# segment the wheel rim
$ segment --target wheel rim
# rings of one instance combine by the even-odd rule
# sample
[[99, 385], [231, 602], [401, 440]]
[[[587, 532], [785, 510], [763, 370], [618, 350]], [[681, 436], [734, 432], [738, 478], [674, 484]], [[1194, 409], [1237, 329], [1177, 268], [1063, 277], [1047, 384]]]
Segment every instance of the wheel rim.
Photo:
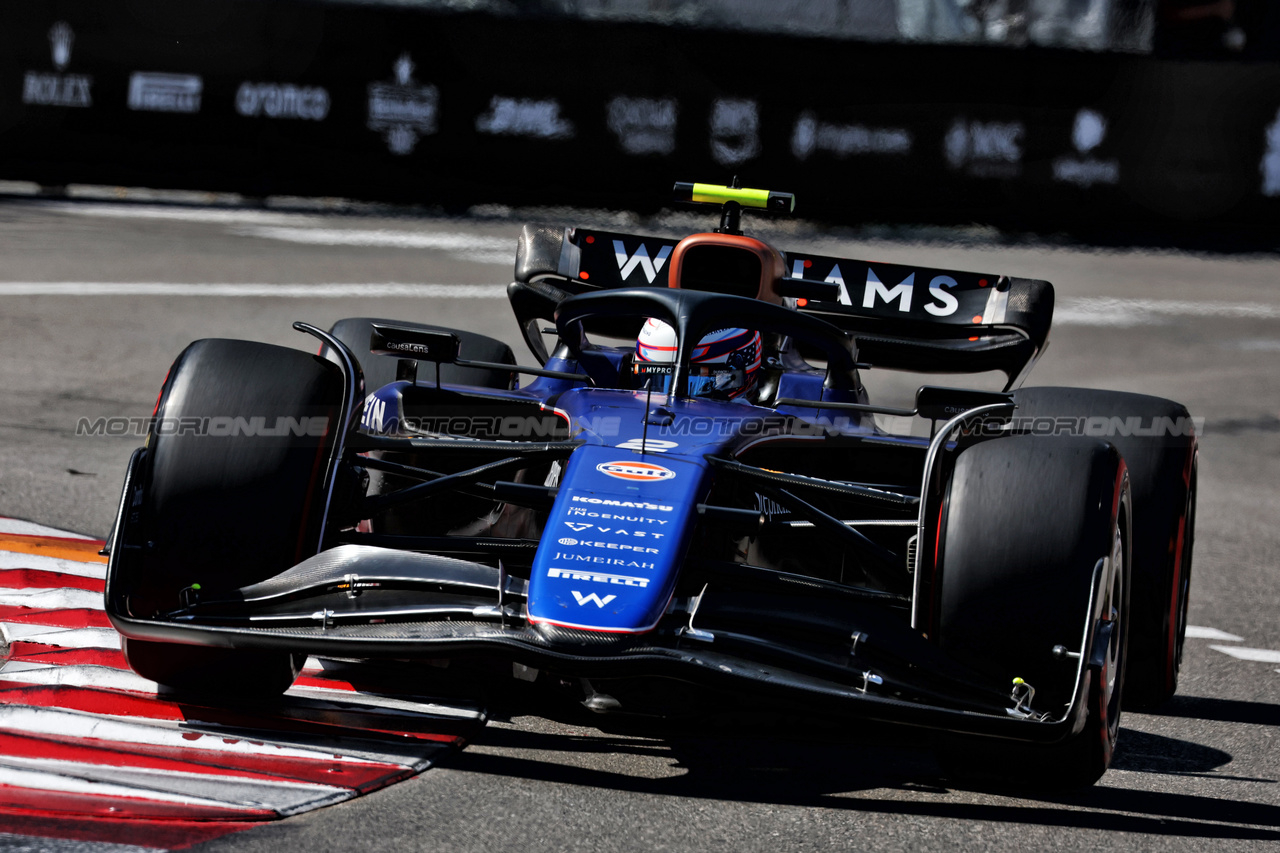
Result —
[[1177, 591], [1180, 599], [1177, 609], [1176, 644], [1173, 665], [1173, 676], [1175, 681], [1180, 668], [1183, 652], [1188, 613], [1195, 522], [1197, 473], [1193, 461], [1185, 516], [1185, 526], [1183, 543], [1182, 562], [1180, 568], [1179, 587]]
[[1102, 619], [1112, 624], [1102, 677], [1103, 689], [1101, 706], [1112, 741], [1117, 731], [1120, 712], [1120, 698], [1121, 672], [1124, 643], [1124, 602], [1125, 556], [1124, 539], [1118, 523], [1114, 532], [1111, 556], [1111, 576], [1107, 594], [1103, 604]]

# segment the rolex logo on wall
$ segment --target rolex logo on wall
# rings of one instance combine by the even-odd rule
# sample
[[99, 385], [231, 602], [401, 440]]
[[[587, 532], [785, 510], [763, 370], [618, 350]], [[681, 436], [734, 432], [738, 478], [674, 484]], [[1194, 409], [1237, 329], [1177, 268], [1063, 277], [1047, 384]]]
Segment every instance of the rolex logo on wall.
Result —
[[90, 75], [64, 73], [71, 64], [75, 37], [72, 27], [66, 21], [58, 21], [49, 29], [48, 35], [54, 72], [29, 70], [25, 73], [23, 89], [23, 104], [37, 106], [83, 108], [92, 107], [91, 91], [93, 79]]

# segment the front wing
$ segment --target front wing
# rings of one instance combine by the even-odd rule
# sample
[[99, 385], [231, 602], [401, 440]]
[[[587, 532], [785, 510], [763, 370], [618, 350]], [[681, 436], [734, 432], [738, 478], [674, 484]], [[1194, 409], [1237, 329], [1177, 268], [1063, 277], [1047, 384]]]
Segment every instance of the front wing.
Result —
[[1089, 661], [1089, 627], [1080, 639], [1072, 701], [1063, 708], [1028, 709], [1010, 696], [1007, 688], [951, 659], [897, 616], [889, 596], [744, 564], [693, 560], [682, 571], [703, 581], [700, 594], [674, 599], [656, 628], [643, 634], [613, 634], [529, 623], [521, 616], [528, 583], [486, 564], [366, 545], [342, 545], [326, 550], [271, 579], [216, 600], [192, 600], [179, 611], [143, 619], [128, 612], [134, 561], [142, 546], [132, 541], [126, 505], [140, 454], [132, 462], [112, 540], [106, 590], [106, 610], [115, 628], [127, 638], [243, 649], [280, 649], [320, 656], [369, 659], [439, 659], [484, 655], [575, 678], [665, 677], [731, 691], [755, 693], [817, 713], [857, 717], [1036, 742], [1055, 742], [1083, 726], [1085, 701], [1097, 662]]

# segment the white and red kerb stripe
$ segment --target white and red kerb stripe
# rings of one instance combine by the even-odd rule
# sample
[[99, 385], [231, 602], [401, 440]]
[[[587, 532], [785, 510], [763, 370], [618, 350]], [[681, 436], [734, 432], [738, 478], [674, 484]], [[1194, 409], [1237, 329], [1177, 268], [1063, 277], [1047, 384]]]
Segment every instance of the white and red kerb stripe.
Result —
[[104, 843], [166, 848], [183, 847], [255, 825], [346, 800], [415, 775], [484, 723], [482, 710], [418, 696], [363, 693], [342, 677], [335, 665], [313, 659], [280, 705], [264, 711], [203, 706], [157, 694], [157, 685], [132, 673], [120, 652], [120, 640], [102, 609], [105, 564], [99, 540], [0, 516], [0, 784], [0, 839], [9, 834], [61, 839], [58, 850], [97, 849]]

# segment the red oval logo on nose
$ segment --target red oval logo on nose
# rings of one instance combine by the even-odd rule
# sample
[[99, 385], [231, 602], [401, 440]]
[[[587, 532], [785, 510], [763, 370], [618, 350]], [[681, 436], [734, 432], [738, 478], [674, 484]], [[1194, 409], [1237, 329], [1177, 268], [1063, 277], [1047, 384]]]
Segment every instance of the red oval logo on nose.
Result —
[[675, 472], [660, 465], [649, 463], [625, 461], [613, 461], [597, 465], [597, 470], [609, 476], [619, 479], [630, 481], [645, 481], [650, 482], [671, 479], [677, 476]]

